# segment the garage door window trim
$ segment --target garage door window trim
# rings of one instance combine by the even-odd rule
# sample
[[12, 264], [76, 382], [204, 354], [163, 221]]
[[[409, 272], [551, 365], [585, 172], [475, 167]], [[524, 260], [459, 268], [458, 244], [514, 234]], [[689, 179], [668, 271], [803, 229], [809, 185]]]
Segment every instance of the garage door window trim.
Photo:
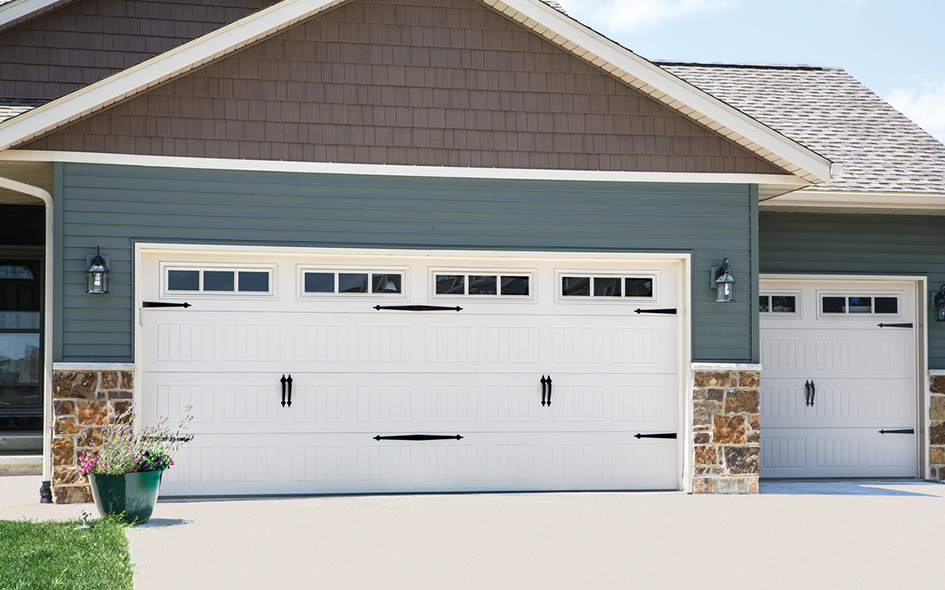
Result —
[[259, 297], [273, 297], [275, 293], [275, 266], [244, 266], [202, 265], [166, 263], [161, 266], [162, 287], [161, 292], [162, 296], [178, 297], [183, 295], [206, 298], [224, 297], [228, 298]]
[[852, 317], [875, 316], [886, 318], [902, 317], [900, 311], [901, 307], [898, 294], [888, 293], [865, 292], [856, 294], [844, 293], [818, 292], [818, 316], [825, 319]]
[[527, 270], [516, 269], [508, 270], [486, 269], [450, 269], [436, 268], [430, 270], [431, 300], [474, 299], [512, 301], [534, 301], [533, 287], [535, 283], [535, 271], [531, 269]]
[[759, 313], [769, 316], [785, 318], [797, 318], [801, 316], [801, 302], [800, 291], [778, 291], [774, 292], [761, 293], [759, 296]]
[[556, 274], [556, 298], [557, 302], [600, 303], [643, 302], [651, 304], [658, 303], [658, 290], [659, 284], [658, 273], [625, 273], [576, 271], [558, 270]]
[[298, 272], [298, 295], [300, 299], [321, 298], [363, 298], [382, 297], [386, 299], [405, 299], [407, 295], [408, 276], [406, 268], [386, 268], [380, 267], [366, 268], [360, 267], [354, 268], [301, 266]]

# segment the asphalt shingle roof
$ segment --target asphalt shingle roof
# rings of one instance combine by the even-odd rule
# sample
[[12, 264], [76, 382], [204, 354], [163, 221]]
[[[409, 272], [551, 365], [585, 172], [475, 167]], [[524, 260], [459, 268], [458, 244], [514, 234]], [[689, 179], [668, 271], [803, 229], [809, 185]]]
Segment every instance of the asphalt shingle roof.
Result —
[[834, 162], [844, 165], [843, 172], [834, 178], [813, 188], [851, 191], [945, 193], [945, 146], [842, 69], [810, 66], [782, 66], [684, 63], [653, 61], [668, 71]]
[[22, 99], [0, 98], [0, 122], [4, 121], [30, 110], [43, 104], [48, 101], [43, 100], [29, 99]]
[[563, 8], [558, 1], [554, 0], [541, 0], [546, 4], [567, 15], [567, 12]]

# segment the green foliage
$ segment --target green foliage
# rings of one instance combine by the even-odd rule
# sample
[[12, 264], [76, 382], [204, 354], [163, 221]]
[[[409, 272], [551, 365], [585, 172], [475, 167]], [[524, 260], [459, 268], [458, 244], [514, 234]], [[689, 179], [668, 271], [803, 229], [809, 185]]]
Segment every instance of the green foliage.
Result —
[[123, 525], [118, 519], [111, 517], [89, 521], [91, 528], [77, 529], [81, 521], [0, 521], [0, 590], [131, 590], [133, 572]]
[[[142, 428], [136, 431], [133, 426], [136, 415], [132, 409], [117, 416], [114, 422], [105, 427], [103, 435], [103, 442], [100, 449], [83, 453], [78, 460], [79, 469], [84, 473], [116, 475], [141, 471], [165, 470], [174, 464], [172, 457], [192, 436], [183, 433], [193, 419], [193, 415], [185, 415], [178, 423], [175, 430], [169, 427], [167, 418], [163, 418], [156, 424]], [[189, 412], [192, 406], [187, 406], [184, 412]]]

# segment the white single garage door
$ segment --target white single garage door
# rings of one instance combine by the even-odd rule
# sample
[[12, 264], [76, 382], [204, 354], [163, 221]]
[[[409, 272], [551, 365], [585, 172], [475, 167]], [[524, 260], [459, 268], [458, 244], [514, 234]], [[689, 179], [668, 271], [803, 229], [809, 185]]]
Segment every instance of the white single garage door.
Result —
[[[164, 480], [162, 495], [532, 490], [675, 489], [680, 486], [680, 450], [675, 435], [680, 427], [682, 316], [665, 312], [680, 308], [681, 261], [583, 257], [559, 258], [437, 255], [426, 252], [394, 255], [311, 251], [280, 252], [164, 250], [142, 249], [139, 256], [139, 398], [144, 421], [178, 414], [192, 404], [196, 437]], [[188, 308], [167, 306], [187, 302]]]
[[761, 409], [762, 477], [917, 477], [918, 333], [915, 282], [761, 280]]

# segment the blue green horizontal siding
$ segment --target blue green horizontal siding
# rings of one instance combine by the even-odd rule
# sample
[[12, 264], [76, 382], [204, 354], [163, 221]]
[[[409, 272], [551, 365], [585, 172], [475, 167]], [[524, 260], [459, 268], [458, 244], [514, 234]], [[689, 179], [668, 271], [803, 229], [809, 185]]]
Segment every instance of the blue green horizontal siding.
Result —
[[[132, 360], [132, 311], [133, 245], [137, 242], [154, 242], [329, 247], [368, 247], [641, 252], [691, 252], [693, 256], [693, 359], [745, 361], [751, 359], [750, 256], [751, 252], [749, 185], [701, 185], [421, 178], [170, 169], [65, 163], [62, 167], [61, 312], [61, 360]], [[85, 258], [98, 244], [111, 257], [111, 295], [98, 297], [85, 295]], [[710, 266], [718, 265], [723, 256], [730, 259], [743, 296], [736, 305], [717, 305], [708, 278]]]
[[[760, 260], [762, 273], [782, 273], [928, 276], [930, 290], [937, 290], [945, 281], [945, 218], [933, 216], [803, 214], [763, 213], [760, 217]], [[945, 369], [945, 323], [931, 321], [928, 327], [929, 369]]]

